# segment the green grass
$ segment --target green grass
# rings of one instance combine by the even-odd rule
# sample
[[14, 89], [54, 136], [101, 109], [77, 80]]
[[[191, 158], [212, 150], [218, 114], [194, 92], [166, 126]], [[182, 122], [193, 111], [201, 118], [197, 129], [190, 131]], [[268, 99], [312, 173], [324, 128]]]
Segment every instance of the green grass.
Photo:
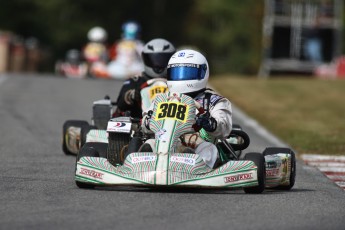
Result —
[[341, 154], [345, 155], [345, 80], [323, 80], [303, 77], [299, 78], [275, 77], [266, 80], [257, 78], [226, 76], [219, 76], [211, 78], [210, 82], [213, 87], [248, 114], [257, 120], [270, 131], [289, 144], [300, 153], [337, 154]]

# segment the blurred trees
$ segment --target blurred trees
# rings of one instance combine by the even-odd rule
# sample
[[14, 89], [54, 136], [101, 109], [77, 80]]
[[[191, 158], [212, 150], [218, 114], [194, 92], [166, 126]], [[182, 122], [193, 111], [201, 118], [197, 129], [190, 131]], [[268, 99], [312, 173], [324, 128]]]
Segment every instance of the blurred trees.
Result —
[[262, 1], [244, 0], [239, 1], [219, 0], [198, 0], [196, 6], [192, 11], [192, 15], [188, 25], [188, 38], [190, 42], [205, 50], [214, 69], [218, 72], [224, 72], [228, 71], [244, 73], [256, 73], [261, 55], [261, 37], [263, 10], [264, 5]]
[[67, 49], [74, 48], [81, 48], [87, 41], [86, 34], [90, 28], [97, 25], [105, 28], [108, 32], [108, 42], [112, 43], [121, 36], [121, 24], [128, 20], [136, 20], [142, 25], [142, 40], [147, 41], [156, 37], [162, 37], [172, 41], [177, 46], [194, 46], [206, 54], [212, 68], [211, 73], [229, 72], [250, 73], [256, 73], [261, 55], [261, 26], [263, 10], [263, 1], [243, 0], [239, 1], [233, 0], [140, 0], [120, 0], [116, 1], [106, 0], [91, 1], [85, 0], [16, 0], [6, 1], [2, 0], [0, 4], [0, 30], [9, 30], [26, 37], [35, 36], [45, 45], [49, 47], [55, 59], [63, 56]]

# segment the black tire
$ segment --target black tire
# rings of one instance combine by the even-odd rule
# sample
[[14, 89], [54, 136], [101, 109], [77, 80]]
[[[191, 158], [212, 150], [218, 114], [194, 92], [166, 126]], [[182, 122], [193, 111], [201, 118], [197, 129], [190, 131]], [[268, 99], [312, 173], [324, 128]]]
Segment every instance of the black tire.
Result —
[[250, 144], [250, 139], [247, 133], [240, 129], [233, 129], [230, 134], [229, 137], [241, 137], [243, 139], [243, 143], [239, 144], [230, 144], [234, 150], [235, 151], [241, 151], [247, 148]]
[[86, 139], [87, 135], [90, 130], [97, 129], [97, 127], [92, 125], [86, 125], [81, 127], [80, 142], [80, 148], [86, 143]]
[[126, 146], [129, 144], [130, 140], [130, 134], [124, 133], [119, 133], [111, 132], [110, 134], [109, 132], [108, 143], [109, 141], [107, 153], [107, 158], [110, 163], [115, 166], [122, 165], [124, 160], [124, 152], [126, 152]]
[[133, 137], [130, 141], [128, 145], [128, 148], [126, 152], [125, 151], [124, 159], [126, 159], [126, 157], [130, 154], [134, 152], [138, 152], [140, 147], [142, 146], [143, 142], [141, 137]]
[[249, 160], [254, 162], [254, 163], [257, 167], [258, 185], [253, 187], [245, 187], [244, 189], [245, 193], [255, 194], [259, 194], [263, 192], [265, 188], [265, 179], [266, 175], [265, 164], [265, 159], [263, 155], [264, 154], [258, 153], [253, 152], [251, 153], [247, 153], [244, 158], [245, 160]]
[[289, 148], [285, 148], [269, 147], [270, 148], [266, 148], [263, 153], [264, 156], [269, 155], [273, 155], [279, 153], [287, 153], [291, 155], [291, 165], [290, 180], [290, 184], [288, 185], [281, 185], [277, 187], [272, 188], [272, 189], [287, 190], [291, 190], [295, 183], [296, 171], [296, 157], [294, 152]]
[[66, 133], [69, 127], [80, 127], [80, 128], [86, 125], [89, 125], [87, 121], [81, 120], [68, 120], [63, 124], [62, 137], [62, 148], [63, 152], [67, 155], [75, 155], [75, 154], [69, 151], [67, 147], [67, 141], [68, 135], [67, 137]]
[[[106, 158], [107, 148], [108, 144], [107, 143], [89, 142], [87, 143], [85, 143], [78, 153], [76, 162], [78, 162], [79, 161], [81, 157], [87, 157], [85, 156], [94, 157], [101, 157]], [[95, 187], [95, 185], [86, 183], [84, 182], [76, 181], [76, 185], [80, 188], [89, 189], [91, 189]]]
[[92, 157], [98, 157], [107, 158], [107, 151], [108, 145], [107, 143], [95, 142], [86, 142], [80, 150], [77, 156], [77, 160], [78, 162], [81, 157], [89, 156]]

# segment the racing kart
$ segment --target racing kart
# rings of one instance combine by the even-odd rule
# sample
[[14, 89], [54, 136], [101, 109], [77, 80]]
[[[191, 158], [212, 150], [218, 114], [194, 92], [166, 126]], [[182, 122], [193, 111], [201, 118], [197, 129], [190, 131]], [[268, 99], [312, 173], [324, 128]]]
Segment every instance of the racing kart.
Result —
[[[232, 144], [225, 140], [219, 140], [215, 143], [217, 147], [221, 164], [214, 168], [208, 167], [200, 155], [191, 153], [176, 152], [181, 135], [195, 132], [196, 109], [200, 106], [191, 98], [185, 95], [172, 93], [158, 94], [154, 102], [152, 117], [149, 127], [155, 134], [155, 149], [151, 152], [133, 152], [124, 157], [122, 164], [112, 164], [109, 160], [110, 151], [120, 151], [120, 147], [116, 149], [108, 147], [114, 144], [120, 146], [119, 142], [113, 142], [109, 137], [109, 143], [87, 142], [80, 150], [77, 157], [75, 177], [76, 184], [80, 188], [93, 188], [97, 186], [116, 186], [120, 185], [154, 187], [180, 187], [203, 188], [242, 188], [247, 193], [262, 193], [265, 188], [279, 188], [288, 190], [293, 187], [295, 180], [295, 156], [292, 150], [285, 148], [267, 148], [262, 154], [254, 152], [245, 154], [244, 159], [240, 159], [236, 151], [248, 146], [249, 139], [247, 134], [242, 129], [234, 129], [230, 135], [242, 140], [237, 144]], [[123, 137], [131, 135], [133, 123], [127, 118], [115, 118], [108, 122], [107, 130], [110, 138], [113, 133], [119, 134]]]
[[81, 59], [79, 50], [74, 49], [67, 51], [65, 60], [61, 61], [61, 60], [57, 61], [55, 65], [55, 74], [65, 76], [69, 78], [75, 78], [80, 79], [85, 78], [87, 77], [88, 67], [86, 63]]
[[[111, 101], [108, 95], [104, 99], [93, 102], [93, 114], [90, 125], [86, 120], [68, 120], [63, 124], [62, 147], [64, 153], [68, 155], [76, 155], [82, 146], [87, 142], [101, 142], [108, 143], [108, 134], [106, 131], [108, 121], [113, 117], [115, 109], [116, 103]], [[143, 111], [147, 110], [151, 104], [152, 100], [157, 94], [167, 92], [166, 79], [158, 78], [148, 80], [145, 84], [145, 87], [142, 88], [140, 92], [142, 100], [142, 104], [141, 106]], [[119, 137], [114, 134], [109, 137], [115, 141], [123, 143], [122, 146], [128, 145], [133, 136], [135, 137], [131, 146], [130, 151], [137, 149], [133, 147], [134, 143], [137, 146], [141, 144], [141, 139], [145, 139], [139, 131], [130, 136], [124, 136], [120, 134]], [[129, 113], [126, 112], [120, 115], [125, 115], [125, 118], [119, 118], [122, 119], [129, 119], [137, 125], [140, 120], [139, 118], [131, 118]], [[120, 161], [119, 156], [114, 154], [110, 156], [113, 162], [117, 163]], [[119, 117], [119, 114], [114, 115]], [[140, 136], [140, 141], [137, 137]]]
[[[110, 100], [109, 96], [105, 96], [105, 98], [101, 100], [94, 101], [93, 104], [91, 123], [87, 121], [83, 120], [68, 120], [64, 122], [62, 132], [62, 148], [63, 152], [67, 155], [77, 155], [81, 147], [86, 143], [87, 139], [87, 135], [90, 130], [106, 130], [107, 124], [111, 118], [113, 114], [115, 103]], [[97, 132], [96, 135], [91, 135], [89, 138], [90, 140], [100, 142], [107, 142], [107, 133]], [[101, 136], [104, 134], [106, 136]]]

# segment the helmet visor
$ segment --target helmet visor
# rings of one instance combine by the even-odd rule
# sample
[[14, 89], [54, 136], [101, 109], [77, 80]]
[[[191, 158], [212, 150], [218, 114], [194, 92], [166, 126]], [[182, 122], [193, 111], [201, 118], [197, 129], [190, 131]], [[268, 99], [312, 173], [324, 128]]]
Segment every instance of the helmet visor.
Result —
[[142, 56], [142, 58], [145, 65], [154, 68], [163, 68], [165, 69], [167, 67], [169, 60], [171, 57], [173, 53], [144, 53], [143, 51]]
[[167, 73], [167, 80], [179, 81], [186, 80], [200, 80], [205, 78], [207, 67], [206, 65], [188, 64], [172, 64], [168, 66]]

